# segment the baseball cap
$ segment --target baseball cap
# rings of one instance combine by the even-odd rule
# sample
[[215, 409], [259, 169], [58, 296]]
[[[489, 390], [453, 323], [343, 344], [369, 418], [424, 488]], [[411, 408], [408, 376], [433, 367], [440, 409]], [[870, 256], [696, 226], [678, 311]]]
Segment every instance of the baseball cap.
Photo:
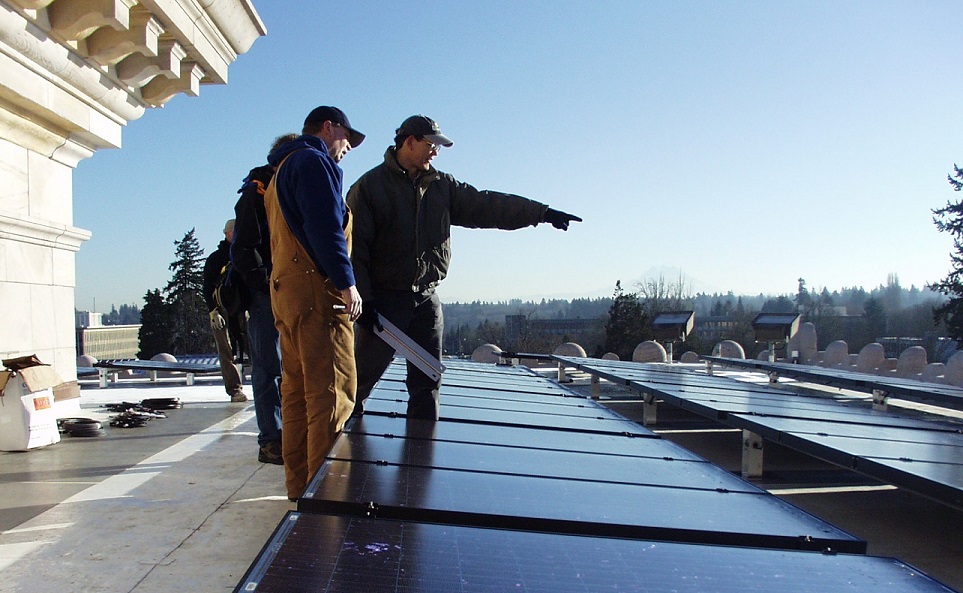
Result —
[[415, 115], [406, 119], [396, 131], [396, 134], [402, 136], [422, 136], [434, 144], [450, 147], [454, 144], [449, 138], [442, 134], [440, 128], [436, 122], [424, 115]]
[[351, 127], [347, 117], [342, 110], [335, 107], [327, 106], [319, 106], [312, 110], [306, 118], [304, 124], [315, 123], [322, 123], [329, 120], [333, 123], [338, 124], [349, 130], [349, 141], [352, 148], [358, 147], [365, 140], [365, 135]]

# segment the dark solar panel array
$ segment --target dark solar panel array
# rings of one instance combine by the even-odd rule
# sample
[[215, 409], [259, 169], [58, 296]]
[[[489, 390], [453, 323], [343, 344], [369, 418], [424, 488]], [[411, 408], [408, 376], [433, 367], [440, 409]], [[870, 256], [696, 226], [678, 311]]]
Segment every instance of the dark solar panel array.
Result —
[[557, 357], [564, 362], [587, 372], [614, 379], [644, 394], [735, 428], [748, 430], [772, 441], [885, 482], [906, 488], [953, 506], [963, 507], [963, 424], [914, 418], [875, 410], [865, 403], [844, 403], [814, 395], [806, 396], [762, 385], [749, 384], [728, 378], [687, 372], [681, 367], [635, 363], [615, 363], [593, 359]]
[[862, 556], [866, 544], [593, 402], [520, 368], [453, 363], [444, 374], [439, 422], [407, 421], [397, 362], [370, 396], [364, 416], [349, 422], [323, 467], [237, 587], [236, 591], [400, 591], [820, 591], [946, 591], [942, 586], [895, 560]]
[[841, 368], [830, 368], [786, 363], [704, 356], [703, 359], [712, 362], [771, 373], [781, 376], [857, 390], [871, 391], [875, 390], [910, 400], [928, 402], [963, 409], [963, 388], [955, 386], [936, 383], [924, 382], [909, 378], [863, 373]]

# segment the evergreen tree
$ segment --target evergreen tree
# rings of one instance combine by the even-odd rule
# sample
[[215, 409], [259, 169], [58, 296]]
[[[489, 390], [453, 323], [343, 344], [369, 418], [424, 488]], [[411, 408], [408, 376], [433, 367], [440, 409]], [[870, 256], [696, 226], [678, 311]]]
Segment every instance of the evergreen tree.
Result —
[[168, 267], [174, 274], [165, 289], [167, 303], [170, 309], [169, 326], [171, 346], [170, 354], [196, 354], [210, 351], [213, 339], [208, 320], [208, 311], [203, 295], [203, 269], [205, 261], [203, 250], [195, 236], [195, 229], [191, 228], [180, 241], [174, 241], [176, 258]]
[[631, 360], [632, 354], [637, 345], [651, 337], [651, 333], [648, 324], [648, 315], [645, 308], [638, 295], [634, 293], [624, 293], [619, 280], [615, 286], [613, 302], [609, 310], [609, 316], [605, 326], [605, 350], [615, 353], [623, 360]]
[[805, 279], [799, 278], [796, 298], [795, 303], [797, 312], [804, 317], [813, 309], [813, 300], [807, 288]]
[[141, 313], [141, 327], [139, 331], [139, 347], [138, 358], [142, 360], [149, 360], [156, 354], [171, 351], [170, 334], [169, 330], [170, 322], [170, 312], [167, 304], [158, 289], [147, 292], [144, 298], [145, 305]]
[[887, 316], [882, 304], [875, 298], [869, 298], [865, 304], [863, 317], [865, 318], [867, 333], [867, 343], [874, 341], [886, 335]]
[[[953, 238], [953, 250], [950, 255], [952, 268], [946, 277], [928, 287], [950, 298], [948, 301], [933, 309], [933, 318], [936, 323], [944, 322], [949, 336], [956, 340], [958, 344], [963, 345], [963, 200], [954, 202], [948, 202], [946, 206], [932, 211], [934, 223], [940, 232], [948, 232]], [[963, 171], [954, 163], [954, 172], [947, 177], [955, 192], [963, 190]]]
[[135, 305], [123, 304], [119, 310], [113, 304], [111, 307], [111, 311], [105, 315], [103, 321], [104, 325], [135, 325], [140, 323], [140, 309]]
[[122, 304], [119, 310], [119, 317], [118, 324], [125, 325], [132, 325], [139, 324], [141, 320], [141, 313], [138, 307], [132, 304]]
[[783, 294], [774, 299], [770, 298], [765, 301], [761, 308], [761, 312], [772, 313], [791, 313], [796, 312], [795, 306], [792, 300]]

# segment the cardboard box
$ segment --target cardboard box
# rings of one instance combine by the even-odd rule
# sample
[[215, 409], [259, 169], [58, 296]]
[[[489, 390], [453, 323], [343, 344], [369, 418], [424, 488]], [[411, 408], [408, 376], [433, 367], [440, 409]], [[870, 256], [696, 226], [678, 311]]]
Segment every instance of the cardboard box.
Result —
[[59, 442], [60, 436], [54, 410], [54, 387], [63, 383], [58, 374], [50, 367], [42, 363], [34, 356], [2, 361], [8, 370], [0, 371], [0, 451], [22, 451]]

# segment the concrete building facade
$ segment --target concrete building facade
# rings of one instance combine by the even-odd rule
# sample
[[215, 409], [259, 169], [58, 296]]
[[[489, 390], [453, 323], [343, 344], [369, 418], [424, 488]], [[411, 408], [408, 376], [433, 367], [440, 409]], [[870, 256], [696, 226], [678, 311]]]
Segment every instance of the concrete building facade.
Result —
[[227, 84], [229, 65], [267, 31], [250, 0], [0, 0], [0, 308], [0, 358], [34, 354], [54, 367], [66, 381], [76, 377], [74, 312], [75, 254], [92, 234], [73, 225], [72, 170], [99, 149], [121, 147], [121, 129], [153, 107], [161, 106], [178, 94], [198, 96], [202, 84]]

